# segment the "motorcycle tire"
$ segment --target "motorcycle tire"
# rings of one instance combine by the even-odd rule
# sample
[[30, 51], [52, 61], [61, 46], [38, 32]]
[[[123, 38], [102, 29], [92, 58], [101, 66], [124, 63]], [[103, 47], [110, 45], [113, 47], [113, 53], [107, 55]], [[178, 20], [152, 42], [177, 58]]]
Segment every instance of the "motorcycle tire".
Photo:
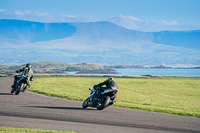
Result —
[[19, 87], [18, 85], [18, 89], [15, 91], [15, 95], [18, 95], [23, 88], [24, 84], [25, 83], [21, 83]]
[[25, 92], [25, 91], [28, 87], [27, 83], [26, 85], [25, 83], [23, 89], [21, 89], [21, 92]]
[[88, 98], [83, 102], [82, 106], [84, 109], [88, 107], [89, 98]]
[[97, 104], [97, 110], [102, 110], [108, 106], [110, 102], [110, 97], [108, 96], [106, 96], [101, 104]]
[[11, 93], [12, 94], [15, 92], [15, 88], [13, 87], [12, 86]]

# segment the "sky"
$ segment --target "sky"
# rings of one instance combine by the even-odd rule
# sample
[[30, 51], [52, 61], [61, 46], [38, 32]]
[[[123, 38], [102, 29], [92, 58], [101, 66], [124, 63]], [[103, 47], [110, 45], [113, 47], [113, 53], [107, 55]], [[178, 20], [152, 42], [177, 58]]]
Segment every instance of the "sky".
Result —
[[43, 22], [87, 22], [108, 21], [128, 29], [150, 32], [154, 31], [175, 30], [193, 30], [200, 29], [200, 0], [0, 0], [0, 19], [16, 19], [32, 21]]

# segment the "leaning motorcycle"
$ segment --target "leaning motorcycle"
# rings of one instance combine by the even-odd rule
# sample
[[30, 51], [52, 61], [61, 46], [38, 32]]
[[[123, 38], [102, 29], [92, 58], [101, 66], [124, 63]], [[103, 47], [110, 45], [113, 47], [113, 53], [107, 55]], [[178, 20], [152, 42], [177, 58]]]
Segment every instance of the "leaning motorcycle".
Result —
[[116, 89], [110, 89], [103, 91], [105, 92], [100, 92], [100, 93], [99, 97], [96, 97], [97, 93], [96, 95], [97, 92], [96, 89], [92, 88], [93, 89], [89, 89], [90, 91], [89, 97], [83, 102], [82, 106], [83, 108], [92, 107], [97, 108], [97, 110], [102, 110], [107, 107], [113, 104], [115, 104], [115, 99], [117, 96], [117, 94], [118, 90]]
[[28, 80], [26, 76], [20, 76], [22, 77], [18, 79], [16, 85], [12, 87], [11, 91], [12, 95], [15, 91], [15, 95], [17, 95], [21, 92], [23, 92], [27, 89], [28, 85]]

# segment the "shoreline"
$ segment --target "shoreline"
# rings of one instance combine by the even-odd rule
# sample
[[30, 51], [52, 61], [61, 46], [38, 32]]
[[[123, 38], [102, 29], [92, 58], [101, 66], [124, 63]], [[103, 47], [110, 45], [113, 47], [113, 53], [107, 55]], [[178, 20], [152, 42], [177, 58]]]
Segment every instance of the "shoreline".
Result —
[[[58, 74], [54, 73], [56, 74], [34, 74], [34, 77], [107, 77], [111, 76], [115, 78], [139, 78], [141, 79], [156, 78], [160, 79], [165, 78], [197, 78], [197, 79], [199, 78], [200, 80], [200, 77], [184, 76], [163, 76], [147, 75], [119, 75], [105, 74], [107, 75], [103, 74]], [[17, 74], [0, 74], [0, 77], [12, 77]]]

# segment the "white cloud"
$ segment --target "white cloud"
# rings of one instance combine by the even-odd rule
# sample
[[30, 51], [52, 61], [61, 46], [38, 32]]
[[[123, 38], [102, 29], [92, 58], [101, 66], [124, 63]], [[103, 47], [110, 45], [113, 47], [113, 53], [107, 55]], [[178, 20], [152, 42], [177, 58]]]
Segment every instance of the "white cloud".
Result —
[[179, 25], [177, 24], [179, 23], [174, 20], [170, 22], [166, 21], [167, 20], [162, 20], [160, 23], [160, 24], [165, 25]]
[[141, 23], [142, 21], [140, 19], [133, 16], [127, 15], [120, 15], [116, 17], [105, 18], [104, 22], [105, 20], [108, 21], [109, 21], [116, 24], [128, 29], [137, 29], [138, 27], [138, 23]]
[[96, 21], [100, 20], [96, 17], [92, 16], [88, 16], [84, 17], [85, 16], [79, 16], [70, 14], [58, 15], [52, 15], [47, 12], [42, 12], [27, 10], [23, 11], [17, 10], [13, 12], [9, 12], [9, 15], [12, 16], [13, 16], [13, 18], [28, 20], [42, 22], [87, 22]]
[[52, 17], [51, 14], [50, 16], [48, 12], [38, 12], [34, 11], [36, 12], [32, 12], [32, 16], [33, 15], [41, 17]]
[[[98, 18], [100, 17], [92, 16], [80, 16], [74, 15], [66, 14], [64, 15], [56, 16], [57, 22], [60, 22], [58, 21], [63, 22], [91, 22], [102, 21]], [[106, 20], [101, 20], [104, 21]]]
[[171, 21], [165, 20], [144, 20], [133, 16], [127, 15], [120, 15], [117, 17], [107, 18], [107, 21], [109, 21], [116, 24], [128, 29], [138, 30], [140, 31], [144, 31], [148, 32], [149, 31], [154, 31], [171, 30], [181, 30], [183, 26], [182, 26], [175, 20]]
[[0, 8], [0, 13], [5, 11], [5, 10]]
[[28, 10], [22, 11], [16, 10], [15, 12], [14, 10], [14, 15], [23, 16], [30, 16], [43, 17], [51, 17], [51, 14], [50, 16], [48, 12], [41, 12]]
[[25, 14], [23, 12], [19, 11], [15, 11], [14, 14], [19, 16], [23, 16]]
[[67, 18], [76, 18], [78, 16], [74, 15], [63, 15], [60, 17]]
[[125, 20], [130, 21], [135, 21], [139, 22], [141, 20], [137, 18], [129, 15], [120, 15], [119, 17]]

